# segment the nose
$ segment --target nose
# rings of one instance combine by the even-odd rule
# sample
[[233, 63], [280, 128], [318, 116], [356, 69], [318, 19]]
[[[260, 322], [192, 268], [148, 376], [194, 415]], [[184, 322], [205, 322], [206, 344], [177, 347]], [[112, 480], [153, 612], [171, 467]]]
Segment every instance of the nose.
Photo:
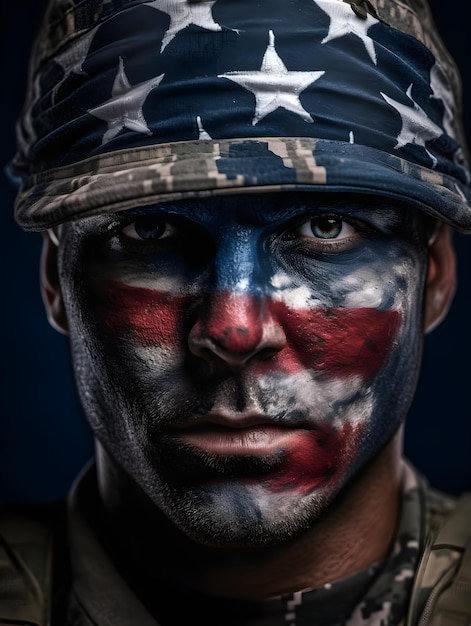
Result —
[[189, 334], [189, 349], [196, 356], [214, 366], [232, 370], [239, 370], [254, 360], [266, 360], [282, 350], [286, 343], [286, 338], [282, 328], [276, 321], [270, 310], [269, 300], [265, 297], [242, 294], [235, 294], [227, 291], [213, 294], [209, 296]]

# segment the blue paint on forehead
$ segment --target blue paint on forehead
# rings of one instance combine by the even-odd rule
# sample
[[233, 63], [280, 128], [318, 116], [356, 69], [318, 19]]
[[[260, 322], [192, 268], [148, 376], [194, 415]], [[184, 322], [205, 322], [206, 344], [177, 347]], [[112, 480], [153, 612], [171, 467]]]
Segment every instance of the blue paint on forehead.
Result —
[[[365, 281], [371, 280], [370, 269], [391, 279], [388, 285], [384, 285], [383, 302], [379, 308], [390, 308], [400, 284], [402, 274], [395, 275], [394, 266], [401, 263], [401, 256], [410, 254], [409, 245], [418, 246], [421, 214], [403, 208], [351, 200], [323, 203], [320, 198], [316, 204], [312, 195], [271, 194], [270, 196], [253, 195], [169, 203], [157, 207], [128, 211], [116, 217], [128, 224], [132, 218], [154, 213], [168, 219], [183, 218], [184, 222], [172, 222], [183, 233], [184, 239], [157, 253], [149, 266], [158, 274], [193, 276], [202, 270], [201, 263], [205, 263], [210, 270], [212, 278], [208, 287], [215, 291], [223, 290], [260, 296], [273, 294], [275, 290], [270, 280], [276, 275], [281, 273], [289, 283], [283, 286], [293, 288], [311, 286], [313, 295], [322, 298], [335, 298], [339, 304], [353, 288], [349, 285], [340, 286], [340, 281], [351, 273], [366, 269]], [[285, 238], [287, 234], [314, 216], [332, 212], [342, 218], [360, 221], [369, 227], [370, 234], [361, 234], [362, 226], [358, 226], [359, 237], [358, 244], [348, 251], [318, 252], [310, 255]], [[425, 251], [425, 238], [422, 242]]]

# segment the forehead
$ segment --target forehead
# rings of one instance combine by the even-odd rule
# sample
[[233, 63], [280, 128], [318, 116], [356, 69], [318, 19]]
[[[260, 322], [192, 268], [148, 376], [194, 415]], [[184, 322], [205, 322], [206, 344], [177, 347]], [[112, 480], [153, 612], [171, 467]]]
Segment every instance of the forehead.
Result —
[[351, 218], [368, 222], [371, 226], [392, 234], [406, 234], [412, 224], [428, 223], [431, 219], [413, 206], [383, 196], [337, 193], [276, 192], [277, 193], [253, 193], [215, 196], [204, 198], [194, 198], [167, 202], [149, 206], [141, 206], [121, 212], [105, 214], [95, 218], [86, 218], [74, 223], [75, 229], [85, 233], [121, 222], [129, 222], [140, 217], [154, 214], [182, 218], [186, 221], [210, 230], [249, 226], [257, 228], [276, 227], [297, 218], [334, 213], [345, 219]]

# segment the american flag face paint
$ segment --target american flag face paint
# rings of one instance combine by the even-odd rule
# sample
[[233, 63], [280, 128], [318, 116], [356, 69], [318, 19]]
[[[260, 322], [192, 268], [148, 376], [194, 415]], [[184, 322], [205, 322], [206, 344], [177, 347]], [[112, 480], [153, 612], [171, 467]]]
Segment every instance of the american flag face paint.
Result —
[[98, 439], [163, 511], [184, 531], [203, 541], [273, 543], [297, 532], [311, 523], [360, 467], [382, 449], [400, 425], [414, 391], [421, 350], [422, 295], [427, 265], [425, 224], [416, 212], [374, 200], [303, 194], [270, 194], [179, 202], [120, 214], [86, 219], [64, 227], [61, 240], [61, 276], [67, 306], [78, 386], [87, 415]]

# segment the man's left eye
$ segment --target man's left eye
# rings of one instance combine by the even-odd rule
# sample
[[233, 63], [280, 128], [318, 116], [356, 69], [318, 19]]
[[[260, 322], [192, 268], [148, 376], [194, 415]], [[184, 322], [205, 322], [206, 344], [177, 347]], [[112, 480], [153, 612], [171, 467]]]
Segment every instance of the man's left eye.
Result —
[[163, 239], [176, 234], [177, 229], [173, 226], [162, 216], [149, 215], [139, 217], [133, 222], [123, 227], [120, 231], [120, 237], [123, 241], [140, 242], [149, 242]]
[[339, 217], [330, 215], [317, 216], [302, 224], [297, 229], [296, 234], [303, 237], [320, 239], [325, 240], [336, 240], [349, 238], [356, 234], [356, 229], [351, 225]]

